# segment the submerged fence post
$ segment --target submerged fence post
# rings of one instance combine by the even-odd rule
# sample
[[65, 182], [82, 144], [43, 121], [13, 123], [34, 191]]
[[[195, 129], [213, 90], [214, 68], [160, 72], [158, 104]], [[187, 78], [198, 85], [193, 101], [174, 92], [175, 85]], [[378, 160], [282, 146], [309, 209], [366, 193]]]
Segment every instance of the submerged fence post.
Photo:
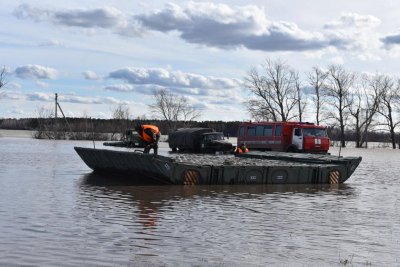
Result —
[[57, 101], [58, 95], [59, 94], [55, 93], [55, 118], [54, 116], [55, 121], [54, 136], [55, 141], [57, 138], [57, 129], [58, 131], [57, 127], [58, 129], [57, 124], [57, 109], [58, 103]]

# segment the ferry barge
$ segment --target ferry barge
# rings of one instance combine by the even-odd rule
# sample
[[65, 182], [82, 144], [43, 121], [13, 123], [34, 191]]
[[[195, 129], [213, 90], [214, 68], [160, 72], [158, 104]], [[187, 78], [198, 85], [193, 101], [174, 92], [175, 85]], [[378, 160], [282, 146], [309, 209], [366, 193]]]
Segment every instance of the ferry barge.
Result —
[[157, 181], [161, 183], [172, 185], [207, 185], [230, 184], [335, 184], [345, 182], [354, 172], [362, 160], [362, 157], [341, 157], [329, 155], [298, 153], [252, 151], [236, 155], [212, 155], [178, 154], [167, 156], [144, 154], [139, 151], [123, 151], [75, 147], [74, 149], [86, 164], [90, 168], [96, 172], [101, 172], [117, 174], [128, 176], [134, 179], [144, 179], [152, 182]]

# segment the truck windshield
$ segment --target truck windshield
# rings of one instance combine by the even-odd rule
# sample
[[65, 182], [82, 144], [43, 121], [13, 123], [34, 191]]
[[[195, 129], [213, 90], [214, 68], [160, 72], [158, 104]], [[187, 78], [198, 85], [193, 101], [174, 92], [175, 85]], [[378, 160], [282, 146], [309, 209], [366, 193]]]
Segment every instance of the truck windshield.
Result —
[[326, 131], [325, 129], [315, 128], [303, 128], [303, 133], [305, 137], [327, 137]]
[[138, 135], [137, 131], [133, 131], [130, 130], [126, 131], [126, 135]]
[[222, 134], [216, 135], [218, 134], [214, 134], [212, 135], [207, 135], [205, 136], [205, 140], [224, 140], [224, 136]]

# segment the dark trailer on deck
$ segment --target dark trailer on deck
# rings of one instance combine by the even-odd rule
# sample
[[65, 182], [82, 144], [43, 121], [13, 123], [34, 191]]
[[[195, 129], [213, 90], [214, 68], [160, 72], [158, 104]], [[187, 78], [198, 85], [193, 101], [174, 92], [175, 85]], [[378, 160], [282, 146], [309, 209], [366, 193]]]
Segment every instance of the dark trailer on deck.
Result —
[[177, 151], [178, 148], [180, 151], [184, 151], [196, 153], [208, 153], [213, 154], [217, 152], [220, 153], [229, 153], [232, 151], [233, 147], [231, 143], [224, 140], [224, 136], [222, 132], [216, 132], [211, 128], [181, 128], [170, 133], [168, 138], [169, 142], [169, 146], [173, 151]]

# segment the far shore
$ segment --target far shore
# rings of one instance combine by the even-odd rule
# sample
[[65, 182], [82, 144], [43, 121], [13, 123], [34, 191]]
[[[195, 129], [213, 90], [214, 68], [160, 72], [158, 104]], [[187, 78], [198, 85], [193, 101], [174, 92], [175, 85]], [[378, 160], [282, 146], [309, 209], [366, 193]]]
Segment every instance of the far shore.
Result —
[[32, 138], [32, 134], [35, 132], [31, 130], [12, 130], [0, 129], [0, 137], [7, 137], [24, 138]]

